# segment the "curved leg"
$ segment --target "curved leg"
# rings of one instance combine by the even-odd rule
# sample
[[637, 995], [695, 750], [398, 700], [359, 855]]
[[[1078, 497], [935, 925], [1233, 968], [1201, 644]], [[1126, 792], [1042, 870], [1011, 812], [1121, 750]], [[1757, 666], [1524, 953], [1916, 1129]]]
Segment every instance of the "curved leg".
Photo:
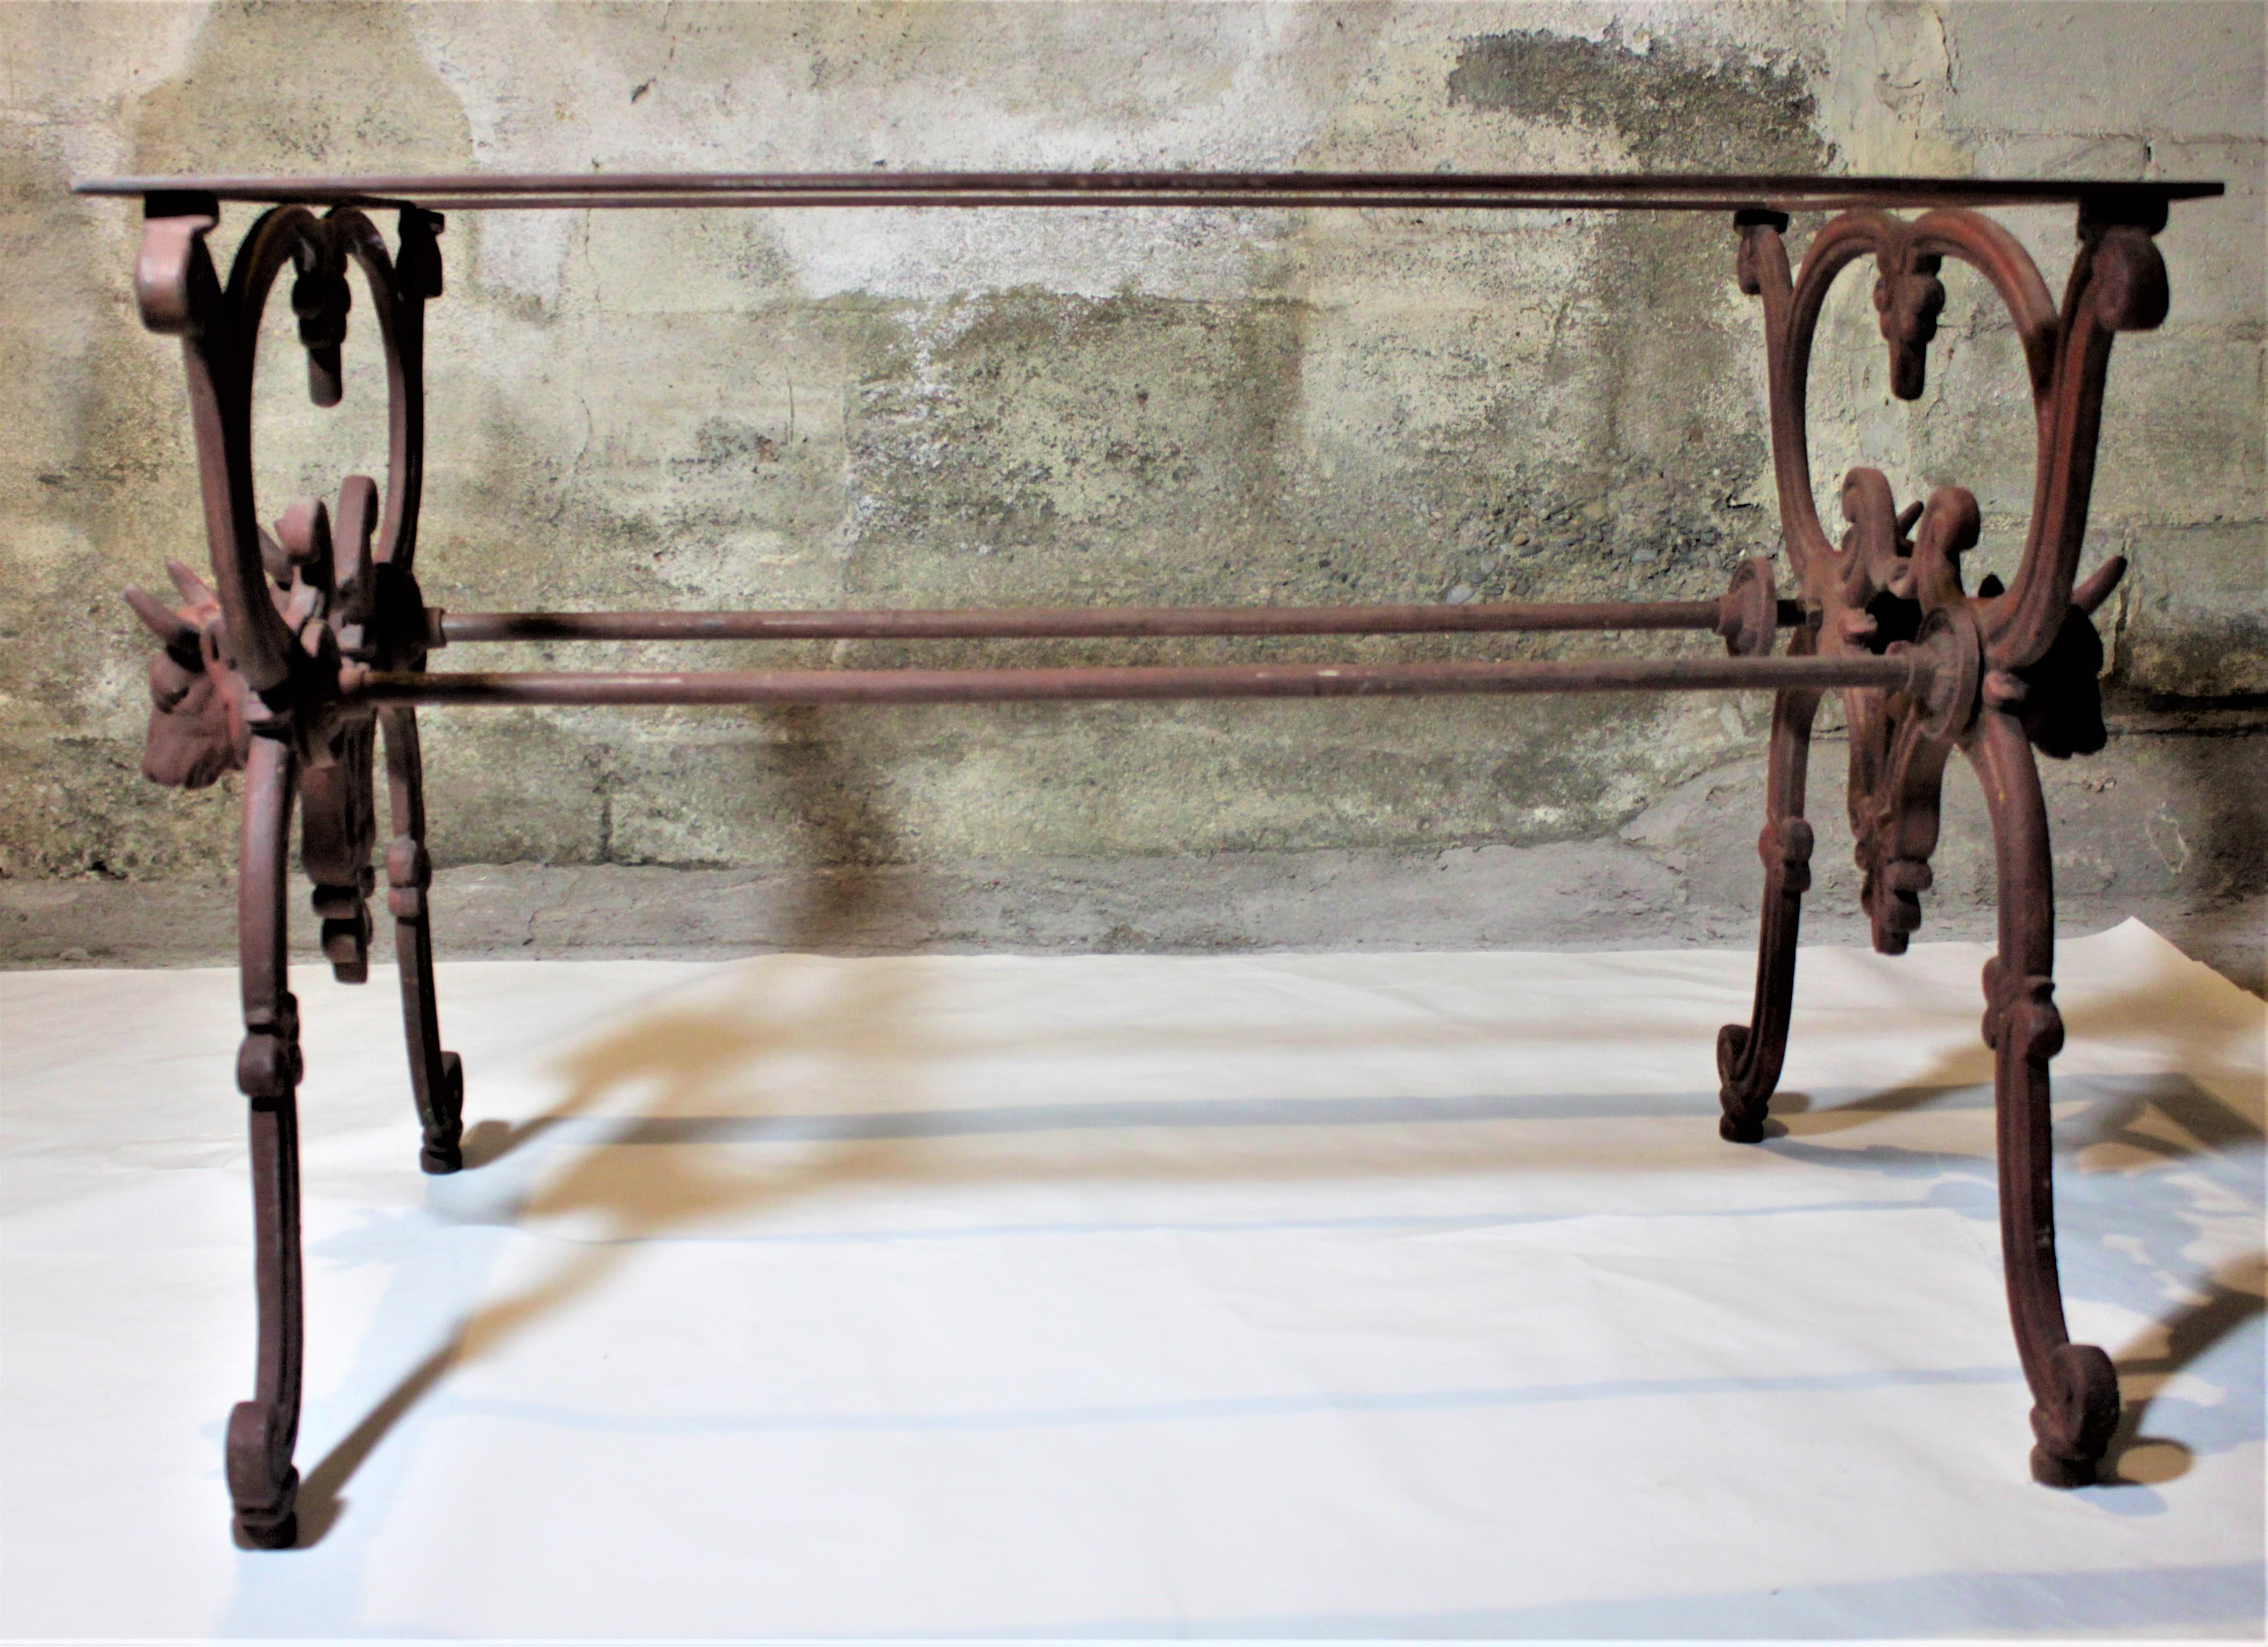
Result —
[[254, 1547], [287, 1548], [296, 1539], [295, 1506], [298, 1479], [291, 1462], [300, 1403], [302, 1313], [296, 1093], [300, 1070], [296, 1002], [287, 986], [285, 895], [289, 826], [296, 778], [292, 750], [280, 738], [254, 737], [247, 765], [239, 885], [240, 976], [245, 1035], [239, 1053], [236, 1079], [249, 1101], [258, 1318], [255, 1395], [231, 1413], [226, 1437], [226, 1473], [239, 1536]]
[[1717, 1050], [1722, 1104], [1719, 1134], [1729, 1141], [1760, 1142], [1769, 1100], [1780, 1075], [1789, 1026], [1801, 897], [1809, 887], [1813, 832], [1803, 814], [1809, 738], [1821, 694], [1815, 691], [1783, 691], [1775, 698], [1768, 767], [1767, 817], [1757, 844], [1765, 875], [1756, 990], [1750, 1023], [1725, 1025], [1719, 1031]]
[[387, 770], [391, 824], [394, 836], [386, 851], [389, 907], [395, 919], [395, 944], [413, 1092], [423, 1134], [419, 1165], [429, 1174], [450, 1173], [461, 1168], [462, 1066], [458, 1055], [441, 1048], [428, 914], [429, 860], [424, 846], [425, 824], [420, 751], [414, 709], [400, 705], [381, 710]]
[[1984, 968], [1984, 1038], [1994, 1052], [2001, 1235], [2007, 1294], [2019, 1353], [2035, 1402], [2031, 1420], [2037, 1441], [2030, 1457], [2034, 1477], [2048, 1486], [2073, 1487], [2093, 1482], [2118, 1419], [2119, 1396], [2114, 1366], [2102, 1348], [2070, 1343], [2062, 1304], [2054, 1231], [2049, 1061], [2062, 1045], [2063, 1026], [2052, 1001], [2053, 905], [2047, 823], [2035, 759], [2018, 720], [1997, 709], [1986, 707], [1965, 748], [1982, 784], [1993, 830], [1999, 889], [1999, 954]]

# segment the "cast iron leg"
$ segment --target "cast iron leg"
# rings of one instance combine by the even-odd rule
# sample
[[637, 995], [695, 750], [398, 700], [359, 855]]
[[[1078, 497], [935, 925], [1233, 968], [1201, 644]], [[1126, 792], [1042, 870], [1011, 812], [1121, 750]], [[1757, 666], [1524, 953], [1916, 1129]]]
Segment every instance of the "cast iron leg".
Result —
[[2034, 757], [2017, 719], [1988, 706], [1965, 748], [1983, 787], [1993, 828], [1998, 879], [1999, 954], [1984, 966], [1984, 1038], [1994, 1052], [2001, 1236], [2007, 1295], [2021, 1360], [2034, 1399], [2032, 1473], [2047, 1486], [2074, 1487], [2093, 1482], [2118, 1419], [2119, 1396], [2114, 1364], [2099, 1347], [2070, 1343], [2063, 1310], [2054, 1230], [2049, 1061], [2063, 1045], [2063, 1026], [2052, 1000], [2053, 903], [2046, 816]]
[[1808, 745], [1820, 695], [1817, 691], [1782, 691], [1775, 697], [1768, 764], [1767, 818], [1757, 842], [1765, 873], [1756, 988], [1750, 1023], [1725, 1025], [1719, 1031], [1716, 1055], [1721, 1080], [1719, 1134], [1729, 1141], [1759, 1142], [1769, 1102], [1781, 1072], [1789, 1026], [1801, 897], [1809, 887], [1813, 831], [1803, 816]]
[[381, 710], [388, 779], [392, 839], [386, 851], [389, 906], [395, 919], [395, 948], [401, 983], [410, 1077], [423, 1136], [419, 1165], [429, 1174], [450, 1173], [461, 1167], [462, 1064], [457, 1053], [441, 1049], [428, 912], [430, 863], [424, 846], [425, 825], [421, 761], [415, 710], [402, 705]]
[[246, 1033], [238, 1055], [237, 1082], [249, 1101], [258, 1318], [255, 1397], [233, 1407], [227, 1429], [225, 1462], [237, 1530], [246, 1542], [259, 1547], [286, 1548], [295, 1541], [298, 1474], [291, 1463], [300, 1404], [302, 1317], [299, 1202], [295, 1094], [300, 1071], [296, 1003], [287, 986], [285, 883], [295, 776], [293, 750], [279, 738], [254, 737], [247, 772], [239, 891], [240, 980]]

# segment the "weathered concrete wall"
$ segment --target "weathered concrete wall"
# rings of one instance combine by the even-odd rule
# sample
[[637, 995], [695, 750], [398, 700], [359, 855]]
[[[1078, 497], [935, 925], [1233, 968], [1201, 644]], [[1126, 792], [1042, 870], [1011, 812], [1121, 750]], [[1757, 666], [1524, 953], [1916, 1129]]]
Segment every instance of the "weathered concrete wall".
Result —
[[[2180, 209], [2164, 240], [2175, 303], [2163, 329], [2118, 345], [2092, 535], [2136, 564], [2112, 627], [2115, 681], [2130, 701], [2205, 713], [2268, 691], [2264, 510], [2263, 33], [2259, 5], [1624, 5], [36, 6], [0, 10], [7, 307], [0, 320], [0, 877], [210, 878], [227, 865], [231, 794], [159, 793], [137, 778], [145, 646], [115, 591], [202, 551], [175, 351], [132, 317], [133, 209], [63, 195], [70, 173], [1101, 166], [1840, 170], [2226, 178], [2228, 201]], [[459, 213], [443, 240], [450, 290], [432, 312], [431, 451], [420, 571], [446, 607], [1195, 602], [1714, 595], [1739, 559], [1774, 546], [1756, 315], [1731, 283], [1731, 235], [1715, 218], [1491, 213]], [[446, 861], [732, 867], [1110, 861], [1195, 853], [1443, 852], [1646, 839], [1650, 802], [1755, 753], [1764, 702], [1565, 700], [775, 713], [457, 712], [428, 716], [437, 853]], [[1846, 281], [1815, 378], [1820, 475], [1872, 462], [1908, 497], [1959, 482], [1984, 502], [1988, 566], [2008, 559], [2029, 502], [2029, 428], [2014, 336], [1977, 283], [1957, 275], [1928, 395], [1911, 407], [1889, 399], [1862, 282]], [[263, 513], [357, 469], [382, 475], [382, 411], [366, 307], [350, 345], [347, 405], [309, 409], [281, 302], [259, 405]], [[2258, 848], [2222, 777], [2205, 785], [2219, 834], [2197, 897], [2257, 891]], [[991, 647], [1001, 661], [1226, 656], [1188, 645]], [[2055, 286], [2070, 260], [2067, 211], [2010, 214]], [[736, 655], [883, 663], [909, 654], [861, 645]], [[1477, 650], [1473, 642], [1359, 642], [1362, 657]], [[656, 666], [668, 648], [583, 648], [577, 661]]]

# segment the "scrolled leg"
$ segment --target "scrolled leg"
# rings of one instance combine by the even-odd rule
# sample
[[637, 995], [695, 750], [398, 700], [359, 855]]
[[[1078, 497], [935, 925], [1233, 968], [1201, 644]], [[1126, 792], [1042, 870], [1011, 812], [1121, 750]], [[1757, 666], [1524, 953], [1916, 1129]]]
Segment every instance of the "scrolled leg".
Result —
[[2043, 1484], [2067, 1488], [2093, 1482], [2119, 1418], [2119, 1396], [2115, 1369], [2103, 1350], [2068, 1340], [2055, 1244], [2049, 1062], [2063, 1045], [2063, 1025], [2052, 1000], [2053, 905], [2046, 816], [2034, 757], [2017, 719], [1989, 707], [1981, 715], [1966, 749], [1983, 787], [1993, 829], [1999, 885], [1999, 952], [1984, 969], [1984, 1038], [1994, 1052], [1999, 1187], [2006, 1283], [2019, 1354], [2034, 1400], [2032, 1473]]
[[[135, 291], [146, 325], [181, 339], [214, 582], [171, 566], [185, 609], [131, 591], [129, 602], [166, 647], [151, 672], [152, 712], [143, 770], [153, 781], [200, 788], [240, 765], [247, 772], [239, 901], [244, 1024], [237, 1079], [249, 1103], [259, 1316], [256, 1392], [230, 1414], [225, 1465], [239, 1537], [252, 1546], [280, 1548], [295, 1541], [298, 1477], [291, 1465], [300, 1402], [302, 1317], [296, 1101], [300, 1069], [296, 1003], [286, 985], [284, 876], [295, 794], [307, 824], [301, 860], [313, 882], [325, 952], [342, 981], [366, 976], [374, 823], [371, 721], [339, 700], [340, 664], [420, 668], [428, 639], [427, 613], [410, 572], [422, 460], [423, 305], [441, 293], [437, 214], [401, 208], [400, 277], [369, 218], [348, 206], [320, 217], [296, 203], [265, 211], [241, 239], [225, 284], [204, 243], [220, 212], [213, 196], [170, 191], [149, 196]], [[382, 521], [376, 482], [352, 476], [342, 489], [335, 535], [320, 503], [292, 509], [270, 538], [256, 521], [251, 395], [263, 309], [275, 282], [289, 267], [315, 403], [337, 403], [349, 258], [360, 265], [373, 298], [387, 361], [390, 451]], [[396, 838], [387, 853], [426, 1169], [443, 1172], [459, 1165], [460, 1070], [438, 1044], [424, 907], [423, 824], [414, 720], [391, 711], [387, 729]]]
[[1717, 1059], [1721, 1082], [1719, 1134], [1729, 1141], [1760, 1142], [1770, 1098], [1780, 1075], [1789, 1027], [1801, 899], [1809, 886], [1813, 831], [1803, 816], [1809, 737], [1820, 696], [1817, 692], [1782, 692], [1775, 698], [1768, 769], [1767, 817], [1757, 843], [1765, 874], [1756, 989], [1749, 1023], [1724, 1025], [1718, 1038]]
[[429, 1174], [450, 1173], [461, 1168], [463, 1075], [460, 1059], [441, 1047], [429, 918], [430, 860], [424, 845], [425, 827], [421, 757], [414, 709], [396, 706], [381, 711], [388, 778], [392, 838], [386, 849], [389, 907], [395, 919], [395, 951], [401, 983], [410, 1077], [423, 1136], [419, 1165]]
[[289, 827], [295, 783], [294, 757], [287, 742], [261, 736], [254, 741], [247, 766], [239, 896], [240, 973], [245, 1033], [238, 1056], [237, 1082], [248, 1101], [258, 1318], [255, 1394], [232, 1410], [226, 1434], [226, 1473], [239, 1537], [256, 1547], [286, 1548], [295, 1541], [298, 1474], [291, 1463], [300, 1404], [303, 1327], [296, 1095], [300, 1069], [296, 1001], [287, 987], [285, 893]]

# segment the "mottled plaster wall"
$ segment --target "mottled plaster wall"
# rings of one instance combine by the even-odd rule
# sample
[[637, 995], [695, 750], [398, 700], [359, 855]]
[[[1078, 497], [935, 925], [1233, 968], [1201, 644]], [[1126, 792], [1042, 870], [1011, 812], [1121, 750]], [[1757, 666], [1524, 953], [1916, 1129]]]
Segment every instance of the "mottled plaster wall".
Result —
[[[159, 793], [137, 779], [145, 645], [115, 592], [202, 550], [175, 349], [134, 321], [131, 206], [65, 196], [71, 173], [1049, 166], [1840, 170], [2226, 178], [2228, 202], [2180, 209], [2164, 240], [2175, 301], [2166, 327], [2117, 346], [2092, 536], [2136, 565], [2110, 628], [2123, 702], [2195, 707], [2268, 692], [2268, 598], [2264, 598], [2263, 10], [2257, 5], [1621, 5], [17, 6], [0, 11], [0, 247], [9, 292], [0, 323], [0, 876], [209, 876], [226, 865], [230, 794]], [[1162, 212], [456, 215], [443, 240], [450, 287], [431, 314], [431, 447], [421, 565], [429, 600], [450, 607], [1218, 602], [1714, 595], [1741, 558], [1774, 550], [1756, 315], [1733, 284], [1728, 227], [1711, 217]], [[1659, 795], [1756, 752], [1767, 705], [1716, 698], [779, 713], [457, 712], [427, 718], [442, 860], [790, 867], [1336, 849], [1403, 852], [1612, 840]], [[1861, 282], [1845, 283], [1814, 377], [1822, 483], [1859, 461], [1882, 466], [1904, 498], [1963, 483], [1987, 510], [1987, 565], [2007, 562], [2029, 500], [2029, 424], [2014, 337], [1977, 282], [1957, 276], [1927, 395], [1891, 401]], [[263, 514], [356, 469], [382, 474], [383, 410], [366, 306], [350, 344], [346, 406], [311, 410], [279, 302], [259, 403]], [[1225, 657], [1227, 645], [991, 646], [1003, 661]], [[866, 645], [702, 652], [702, 661], [895, 662], [911, 652]], [[2009, 214], [2054, 285], [2069, 264], [2068, 212]], [[1362, 642], [1351, 656], [1472, 654], [1472, 641]], [[681, 653], [581, 648], [574, 661], [652, 667]], [[2245, 842], [2211, 875], [2242, 880]]]

